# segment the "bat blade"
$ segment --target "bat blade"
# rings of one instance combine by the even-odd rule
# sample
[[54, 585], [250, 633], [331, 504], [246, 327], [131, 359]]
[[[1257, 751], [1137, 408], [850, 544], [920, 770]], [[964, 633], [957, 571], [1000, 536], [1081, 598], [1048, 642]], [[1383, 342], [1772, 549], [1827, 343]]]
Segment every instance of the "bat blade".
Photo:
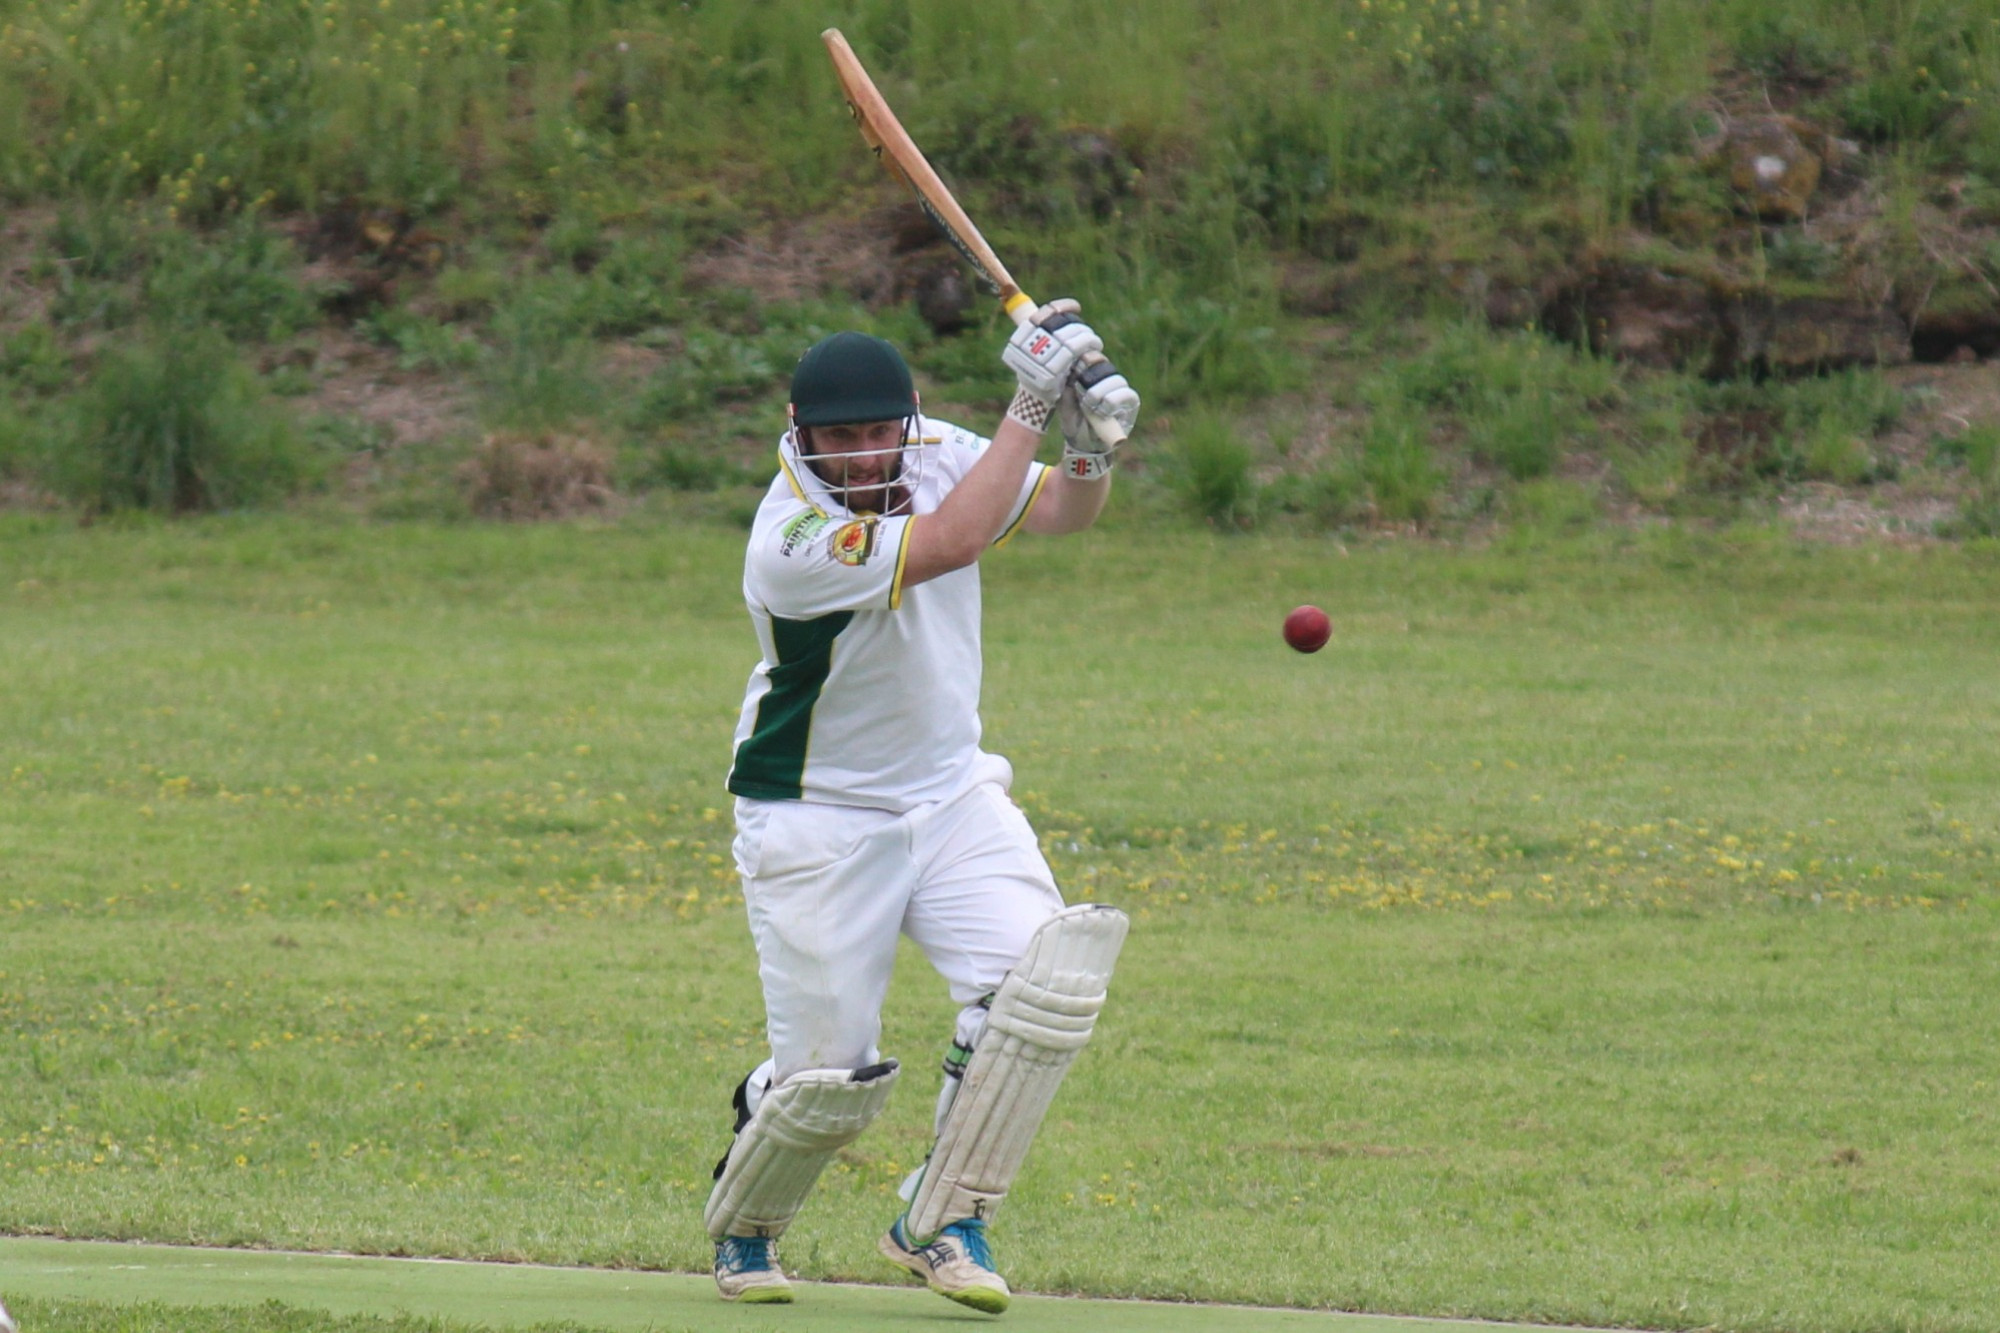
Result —
[[913, 189], [926, 216], [969, 263], [1017, 322], [1025, 322], [1036, 305], [1020, 288], [948, 188], [908, 134], [839, 30], [831, 27], [821, 33], [853, 117], [874, 154], [893, 175]]
[[[914, 190], [924, 213], [995, 294], [1017, 325], [1030, 321], [1037, 304], [1018, 285], [902, 125], [838, 28], [827, 28], [822, 34], [850, 111], [875, 157], [896, 177]], [[1090, 416], [1091, 429], [1106, 445], [1115, 447], [1127, 437], [1116, 421]]]

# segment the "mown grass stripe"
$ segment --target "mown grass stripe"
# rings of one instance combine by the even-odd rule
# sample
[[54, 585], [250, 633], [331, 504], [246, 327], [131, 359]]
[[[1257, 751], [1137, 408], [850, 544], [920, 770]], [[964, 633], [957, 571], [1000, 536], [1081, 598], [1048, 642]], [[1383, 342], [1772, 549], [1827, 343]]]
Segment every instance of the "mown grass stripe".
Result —
[[[920, 1289], [806, 1283], [794, 1307], [765, 1310], [720, 1302], [707, 1276], [633, 1271], [24, 1238], [0, 1239], [0, 1293], [37, 1299], [192, 1305], [243, 1305], [272, 1301], [344, 1315], [419, 1315], [509, 1330], [560, 1321], [595, 1330], [685, 1330], [690, 1333], [810, 1327], [817, 1333], [874, 1330], [914, 1321], [988, 1322]], [[1004, 1319], [1009, 1333], [1049, 1333], [1086, 1327], [1097, 1333], [1446, 1333], [1527, 1326], [1244, 1307], [1021, 1296]]]

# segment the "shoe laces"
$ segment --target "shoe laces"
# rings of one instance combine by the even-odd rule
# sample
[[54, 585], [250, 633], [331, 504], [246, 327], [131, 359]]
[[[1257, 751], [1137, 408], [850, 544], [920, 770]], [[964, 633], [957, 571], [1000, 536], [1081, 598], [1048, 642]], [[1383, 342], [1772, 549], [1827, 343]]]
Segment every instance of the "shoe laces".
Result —
[[768, 1271], [777, 1268], [776, 1242], [767, 1237], [730, 1237], [723, 1238], [718, 1247], [718, 1264], [736, 1272]]
[[979, 1219], [964, 1219], [945, 1228], [942, 1234], [956, 1237], [964, 1246], [969, 1260], [978, 1266], [989, 1271], [995, 1270], [986, 1235], [984, 1222]]

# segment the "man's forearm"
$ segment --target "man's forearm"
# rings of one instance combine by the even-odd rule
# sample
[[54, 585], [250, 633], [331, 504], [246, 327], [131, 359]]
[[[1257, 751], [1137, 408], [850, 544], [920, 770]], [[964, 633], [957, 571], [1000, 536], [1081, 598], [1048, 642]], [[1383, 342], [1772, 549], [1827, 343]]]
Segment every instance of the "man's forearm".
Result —
[[976, 549], [983, 551], [1002, 532], [1023, 488], [1042, 436], [1011, 416], [1004, 419], [984, 454], [941, 504], [934, 517], [947, 517], [976, 539]]
[[1086, 482], [1057, 470], [1049, 479], [1024, 525], [1030, 532], [1040, 535], [1060, 535], [1082, 531], [1092, 526], [1100, 515], [1107, 501], [1111, 486], [1111, 473]]
[[913, 520], [904, 586], [913, 586], [976, 561], [1002, 531], [1024, 485], [1040, 441], [1039, 434], [1011, 417], [1002, 422], [985, 452], [947, 496], [936, 511]]

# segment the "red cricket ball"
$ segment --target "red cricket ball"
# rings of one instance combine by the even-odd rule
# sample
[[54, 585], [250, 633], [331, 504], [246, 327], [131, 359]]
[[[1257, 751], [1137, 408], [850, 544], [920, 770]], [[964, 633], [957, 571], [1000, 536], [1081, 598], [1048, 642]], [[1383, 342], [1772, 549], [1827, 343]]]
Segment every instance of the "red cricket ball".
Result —
[[1302, 653], [1315, 653], [1328, 642], [1331, 634], [1331, 622], [1326, 612], [1314, 605], [1302, 605], [1290, 612], [1283, 623], [1283, 635], [1288, 645]]

